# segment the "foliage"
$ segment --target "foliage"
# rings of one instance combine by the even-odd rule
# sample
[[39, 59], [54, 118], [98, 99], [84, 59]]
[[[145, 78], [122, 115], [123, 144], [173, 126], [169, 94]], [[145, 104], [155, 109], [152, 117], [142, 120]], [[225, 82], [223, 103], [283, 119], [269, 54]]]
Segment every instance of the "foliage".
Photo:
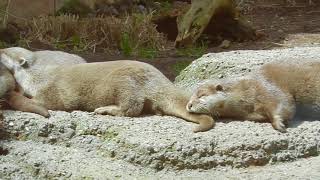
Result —
[[160, 3], [161, 7], [160, 8], [160, 12], [162, 12], [162, 13], [171, 11], [173, 8], [173, 6], [171, 2], [167, 1], [164, 1]]
[[37, 40], [43, 43], [53, 45], [55, 48], [64, 50], [85, 51], [90, 50], [94, 52], [98, 50], [103, 50], [116, 51], [120, 49], [125, 55], [138, 55], [142, 48], [142, 54], [152, 54], [151, 50], [146, 53], [143, 49], [148, 48], [157, 51], [162, 49], [166, 42], [165, 37], [157, 31], [155, 25], [151, 22], [152, 14], [135, 14], [124, 18], [108, 17], [82, 18], [76, 15], [45, 16], [36, 18], [27, 23], [26, 31], [23, 36], [26, 40], [31, 41]]
[[141, 57], [145, 58], [152, 59], [156, 57], [158, 52], [156, 49], [150, 48], [140, 48], [138, 51], [138, 56]]
[[124, 32], [121, 37], [120, 46], [121, 51], [122, 51], [125, 56], [130, 56], [132, 55], [133, 47], [132, 41], [129, 36], [128, 33]]
[[180, 74], [179, 73], [187, 67], [192, 61], [179, 61], [181, 62], [176, 62], [172, 67], [173, 70], [176, 76]]
[[181, 48], [177, 49], [177, 55], [182, 56], [192, 57], [196, 58], [200, 57], [204, 54], [205, 54], [208, 48], [207, 44], [202, 42], [200, 45], [190, 46], [191, 47]]
[[9, 45], [5, 42], [0, 40], [0, 49], [1, 49], [9, 47]]
[[89, 8], [89, 7], [79, 0], [66, 0], [63, 5], [56, 13], [57, 15], [68, 14], [76, 14], [81, 16], [82, 17], [86, 16], [87, 15], [93, 11]]

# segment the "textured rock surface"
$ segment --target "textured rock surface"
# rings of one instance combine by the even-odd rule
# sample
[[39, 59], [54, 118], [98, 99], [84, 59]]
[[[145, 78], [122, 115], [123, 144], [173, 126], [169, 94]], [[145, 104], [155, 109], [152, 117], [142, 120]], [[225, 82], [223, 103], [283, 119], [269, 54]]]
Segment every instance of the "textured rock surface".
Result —
[[180, 74], [176, 79], [175, 83], [179, 86], [188, 88], [192, 89], [197, 86], [197, 84], [205, 80], [210, 79], [216, 79], [228, 77], [233, 76], [242, 76], [250, 72], [255, 70], [259, 67], [265, 63], [270, 62], [276, 60], [304, 59], [320, 59], [320, 47], [298, 47], [294, 48], [258, 51], [250, 50], [246, 50], [234, 51], [218, 53], [212, 53], [204, 55], [200, 58], [194, 61], [184, 70]]
[[[87, 179], [122, 178], [127, 179], [133, 177], [150, 179], [179, 178], [233, 179], [320, 179], [320, 121], [310, 121], [296, 120], [291, 122], [287, 133], [282, 134], [274, 130], [269, 123], [257, 123], [245, 121], [217, 122], [215, 128], [209, 131], [195, 134], [191, 131], [193, 124], [177, 118], [165, 116], [149, 116], [137, 118], [130, 118], [95, 115], [91, 113], [77, 111], [70, 113], [58, 111], [51, 111], [51, 117], [47, 119], [35, 114], [12, 111], [4, 111], [4, 126], [0, 134], [0, 175], [0, 179], [49, 179], [54, 178]], [[320, 58], [320, 48], [296, 48], [268, 51], [240, 51], [207, 55], [196, 61], [182, 73], [177, 80], [180, 86], [191, 87], [204, 79], [226, 77], [232, 75], [242, 75], [255, 69], [264, 63], [276, 59], [305, 58]]]
[[4, 121], [6, 132], [2, 133], [1, 137], [14, 140], [1, 141], [3, 144], [0, 162], [0, 176], [13, 178], [24, 177], [28, 178], [33, 177], [45, 178], [60, 177], [71, 177], [75, 178], [88, 177], [103, 177], [104, 171], [108, 171], [113, 176], [134, 175], [138, 176], [147, 174], [160, 175], [165, 172], [177, 173], [181, 171], [199, 173], [197, 171], [215, 168], [247, 167], [251, 165], [264, 165], [270, 163], [291, 161], [304, 157], [317, 156], [320, 151], [320, 123], [316, 121], [293, 122], [287, 133], [283, 134], [276, 131], [267, 123], [239, 122], [217, 123], [215, 128], [208, 132], [194, 134], [191, 130], [193, 124], [173, 117], [152, 116], [139, 118], [125, 118], [94, 115], [90, 113], [76, 111], [71, 113], [63, 112], [51, 112], [52, 117], [46, 119], [35, 114], [11, 111], [4, 111]]

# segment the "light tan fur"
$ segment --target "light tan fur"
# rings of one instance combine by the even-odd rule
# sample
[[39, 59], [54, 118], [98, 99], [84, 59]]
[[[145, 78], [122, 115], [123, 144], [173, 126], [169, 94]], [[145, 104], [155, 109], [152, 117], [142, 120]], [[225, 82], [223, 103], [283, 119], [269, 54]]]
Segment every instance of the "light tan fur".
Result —
[[[48, 81], [51, 81], [51, 76], [49, 76], [47, 72], [51, 69], [60, 66], [68, 66], [74, 64], [85, 63], [86, 61], [82, 58], [76, 55], [64, 52], [58, 51], [47, 51], [49, 50], [41, 51], [35, 51], [35, 52], [19, 47], [12, 47], [0, 50], [1, 56], [0, 55], [1, 61], [7, 68], [15, 71], [16, 73], [14, 75], [16, 82], [23, 88], [23, 93], [27, 96], [33, 96], [37, 93], [38, 89], [40, 89], [48, 83]], [[18, 64], [10, 63], [14, 61]]]
[[[81, 63], [85, 63], [85, 60], [80, 57], [76, 55], [63, 52], [59, 51], [36, 51], [34, 52], [23, 48], [17, 47], [11, 47], [13, 48], [0, 49], [0, 57], [1, 61], [15, 61], [20, 63], [19, 66], [11, 67], [11, 69], [18, 68], [22, 64], [27, 65], [26, 69], [32, 76], [38, 78], [30, 78], [30, 76], [25, 76], [25, 74], [16, 74], [17, 78], [21, 84], [27, 84], [29, 88], [26, 89], [29, 94], [25, 92], [23, 88], [16, 84], [15, 79], [8, 69], [4, 65], [0, 64], [0, 81], [1, 85], [0, 90], [0, 96], [11, 108], [23, 111], [36, 113], [49, 118], [49, 114], [47, 109], [28, 98], [22, 95], [24, 94], [29, 95], [35, 92], [37, 88], [42, 86], [46, 83], [40, 77], [36, 75], [42, 72], [45, 72], [47, 68], [55, 67], [59, 65], [67, 65]], [[32, 68], [28, 67], [32, 66]]]
[[189, 112], [198, 113], [209, 113], [222, 118], [232, 118], [256, 121], [270, 121], [275, 129], [284, 132], [286, 123], [293, 117], [297, 107], [300, 112], [312, 112], [313, 115], [320, 117], [320, 62], [306, 60], [304, 61], [273, 62], [264, 65], [257, 71], [248, 76], [234, 79], [224, 79], [206, 83], [200, 86], [194, 93], [190, 99], [186, 108]]
[[0, 99], [1, 97], [0, 107], [1, 119], [2, 117], [2, 106], [8, 104], [11, 108], [15, 109], [19, 109], [22, 111], [31, 112], [39, 114], [46, 117], [50, 117], [47, 109], [40, 105], [35, 103], [30, 99], [22, 95], [22, 93], [18, 93], [16, 90], [16, 83], [13, 76], [12, 75], [4, 66], [0, 64], [0, 85], [1, 83], [0, 90]]
[[[50, 70], [48, 74], [51, 78], [47, 85], [38, 90], [36, 94], [32, 97], [37, 102], [52, 110], [61, 110], [70, 111], [74, 110], [93, 111], [98, 114], [107, 114], [117, 116], [138, 116], [142, 114], [149, 114], [170, 115], [182, 118], [189, 121], [200, 124], [193, 130], [196, 132], [210, 130], [214, 124], [213, 118], [207, 115], [189, 113], [185, 108], [190, 96], [191, 95], [174, 86], [159, 70], [148, 64], [136, 61], [124, 61], [114, 61], [110, 62], [81, 64], [69, 66], [57, 67]], [[12, 69], [15, 75], [19, 69], [16, 70]]]

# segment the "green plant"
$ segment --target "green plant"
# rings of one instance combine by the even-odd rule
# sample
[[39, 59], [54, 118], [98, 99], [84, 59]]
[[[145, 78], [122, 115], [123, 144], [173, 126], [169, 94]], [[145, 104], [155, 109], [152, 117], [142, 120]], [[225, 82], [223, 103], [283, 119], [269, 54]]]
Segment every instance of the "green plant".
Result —
[[79, 0], [66, 0], [62, 6], [56, 13], [56, 15], [69, 14], [76, 14], [82, 17], [86, 16], [87, 15], [93, 11], [84, 3]]
[[161, 7], [160, 11], [166, 12], [170, 11], [173, 7], [172, 3], [171, 3], [168, 1], [164, 1], [160, 3], [161, 5]]
[[140, 48], [138, 51], [138, 55], [139, 57], [152, 59], [155, 58], [158, 52], [156, 49], [150, 48]]
[[26, 32], [21, 38], [31, 41], [39, 41], [46, 44], [52, 44], [56, 49], [79, 51], [86, 51], [90, 50], [94, 52], [108, 50], [111, 54], [119, 51], [119, 50], [127, 56], [138, 55], [148, 57], [154, 57], [157, 51], [159, 51], [165, 47], [167, 42], [163, 34], [159, 33], [156, 29], [156, 25], [152, 23], [152, 14], [135, 14], [135, 15], [124, 17], [122, 18], [108, 17], [81, 18], [76, 15], [44, 16], [35, 18], [31, 21], [27, 21]]
[[125, 56], [131, 56], [132, 54], [133, 49], [131, 41], [128, 33], [123, 33], [121, 37], [120, 46], [121, 51], [122, 51]]
[[177, 55], [182, 56], [190, 57], [194, 57], [196, 58], [200, 57], [204, 54], [205, 54], [208, 48], [209, 47], [205, 44], [207, 43], [202, 43], [199, 45], [183, 48], [181, 48], [177, 49]]
[[187, 67], [192, 61], [178, 61], [180, 62], [176, 62], [172, 67], [173, 70], [176, 76], [180, 74], [179, 73]]
[[3, 17], [0, 19], [2, 22], [2, 26], [0, 27], [4, 29], [7, 28], [9, 15], [9, 9], [11, 1], [12, 0], [7, 0], [6, 6], [4, 10], [5, 10], [3, 14], [1, 16]]
[[5, 42], [0, 40], [0, 49], [1, 49], [9, 47], [9, 45]]

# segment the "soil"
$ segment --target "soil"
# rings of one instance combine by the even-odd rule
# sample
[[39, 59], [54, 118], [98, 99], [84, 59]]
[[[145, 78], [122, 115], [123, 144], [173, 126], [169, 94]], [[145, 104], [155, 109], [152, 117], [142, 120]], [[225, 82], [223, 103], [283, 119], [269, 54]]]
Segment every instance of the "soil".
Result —
[[[302, 37], [298, 35], [313, 34], [312, 36], [304, 38], [300, 38], [298, 42], [294, 46], [298, 46], [305, 43], [310, 44], [309, 41], [314, 41], [315, 37], [320, 38], [320, 4], [310, 6], [307, 4], [299, 4], [295, 6], [290, 6], [275, 4], [269, 1], [270, 2], [265, 2], [252, 6], [250, 11], [243, 13], [262, 36], [261, 38], [255, 41], [236, 42], [232, 42], [229, 48], [213, 47], [209, 47], [206, 52], [207, 53], [223, 52], [237, 50], [255, 50], [270, 49], [291, 46], [286, 44], [287, 41], [291, 42], [300, 37]], [[182, 61], [191, 62], [197, 57], [185, 57], [176, 55], [176, 50], [169, 50], [165, 52], [161, 52], [160, 56], [153, 59], [118, 56], [112, 56], [104, 54], [96, 53], [95, 54], [91, 53], [79, 54], [91, 62], [108, 61], [112, 60], [127, 59], [134, 59], [152, 64], [162, 71], [170, 80], [174, 80], [177, 74], [172, 67], [175, 64]]]

